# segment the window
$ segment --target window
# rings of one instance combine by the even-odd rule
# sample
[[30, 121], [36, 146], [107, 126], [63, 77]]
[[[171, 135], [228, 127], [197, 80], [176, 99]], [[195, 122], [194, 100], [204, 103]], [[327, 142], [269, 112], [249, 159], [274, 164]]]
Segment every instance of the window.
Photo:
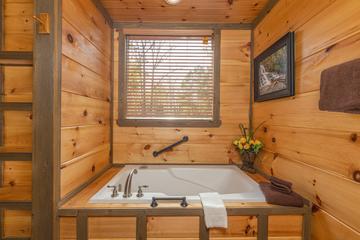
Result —
[[180, 34], [173, 30], [170, 34], [133, 34], [121, 34], [120, 41], [120, 49], [119, 100], [119, 126], [173, 126], [204, 127], [219, 126], [219, 51], [218, 47], [219, 36], [208, 30], [205, 35], [194, 31], [187, 32], [182, 30]]

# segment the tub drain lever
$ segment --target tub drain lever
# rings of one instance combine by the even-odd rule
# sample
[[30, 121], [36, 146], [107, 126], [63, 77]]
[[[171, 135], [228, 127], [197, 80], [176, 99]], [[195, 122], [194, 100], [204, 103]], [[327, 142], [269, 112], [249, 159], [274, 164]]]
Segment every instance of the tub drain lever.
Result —
[[188, 205], [187, 200], [186, 202], [186, 197], [152, 197], [151, 207], [153, 207], [154, 208], [158, 206], [158, 202], [156, 201], [180, 201], [180, 206], [183, 207], [187, 207]]

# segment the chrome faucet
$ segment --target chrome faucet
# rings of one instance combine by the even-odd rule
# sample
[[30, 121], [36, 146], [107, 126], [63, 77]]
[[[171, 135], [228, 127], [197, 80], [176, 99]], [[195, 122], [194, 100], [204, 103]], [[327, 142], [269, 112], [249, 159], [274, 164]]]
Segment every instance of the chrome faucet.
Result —
[[133, 174], [137, 174], [137, 169], [132, 169], [134, 170], [131, 170], [127, 178], [125, 183], [125, 187], [124, 191], [123, 198], [128, 198], [132, 196], [131, 189], [132, 180]]

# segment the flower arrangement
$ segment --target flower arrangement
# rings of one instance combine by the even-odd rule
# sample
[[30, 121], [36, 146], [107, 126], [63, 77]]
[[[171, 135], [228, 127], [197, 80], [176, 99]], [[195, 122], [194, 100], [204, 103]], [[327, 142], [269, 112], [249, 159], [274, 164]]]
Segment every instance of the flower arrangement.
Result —
[[248, 130], [247, 129], [243, 124], [240, 124], [239, 127], [241, 131], [242, 136], [240, 138], [233, 141], [233, 144], [239, 149], [243, 163], [241, 169], [252, 173], [256, 172], [255, 167], [254, 169], [254, 164], [256, 156], [261, 150], [264, 146], [262, 142], [254, 137], [254, 135], [259, 128], [263, 123], [261, 123], [253, 132], [252, 129]]

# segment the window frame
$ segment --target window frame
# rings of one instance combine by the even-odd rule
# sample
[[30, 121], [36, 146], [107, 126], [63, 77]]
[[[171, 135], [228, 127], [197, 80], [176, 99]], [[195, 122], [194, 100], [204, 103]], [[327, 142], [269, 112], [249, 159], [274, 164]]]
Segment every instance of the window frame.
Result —
[[126, 119], [125, 114], [121, 114], [126, 111], [126, 103], [125, 99], [126, 93], [126, 83], [125, 85], [126, 77], [126, 36], [124, 33], [123, 29], [119, 29], [119, 34], [118, 45], [119, 43], [118, 58], [119, 62], [118, 69], [118, 118], [117, 122], [118, 126], [123, 127], [196, 127], [208, 127], [213, 128], [220, 127], [221, 123], [220, 116], [220, 67], [221, 45], [220, 47], [221, 39], [221, 31], [218, 29], [213, 29], [214, 39], [214, 89], [213, 112], [213, 120], [196, 120], [176, 119], [172, 120], [166, 119]]

